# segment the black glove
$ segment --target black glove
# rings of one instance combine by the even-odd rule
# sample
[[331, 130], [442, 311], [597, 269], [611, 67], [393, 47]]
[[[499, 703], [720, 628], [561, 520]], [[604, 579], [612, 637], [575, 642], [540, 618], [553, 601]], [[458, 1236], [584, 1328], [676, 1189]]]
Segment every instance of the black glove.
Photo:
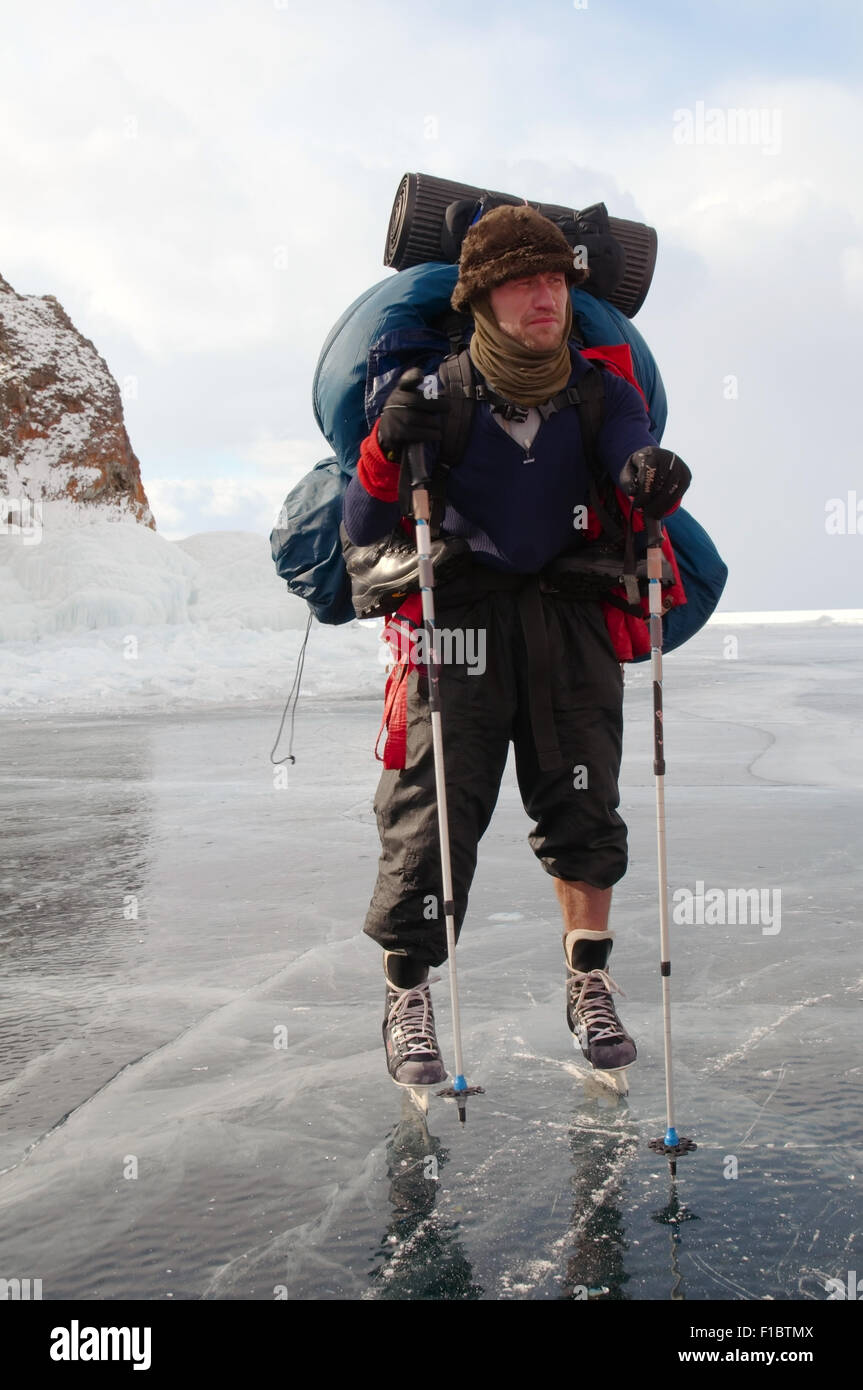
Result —
[[445, 401], [439, 397], [426, 397], [420, 388], [424, 378], [422, 369], [414, 367], [402, 374], [396, 386], [387, 398], [380, 418], [377, 437], [381, 450], [387, 455], [399, 453], [406, 445], [419, 442], [438, 443], [442, 433], [441, 417]]
[[632, 500], [634, 507], [640, 508], [645, 516], [654, 519], [662, 518], [675, 507], [691, 483], [691, 473], [684, 461], [671, 451], [654, 445], [636, 451], [630, 456], [621, 473], [620, 487]]

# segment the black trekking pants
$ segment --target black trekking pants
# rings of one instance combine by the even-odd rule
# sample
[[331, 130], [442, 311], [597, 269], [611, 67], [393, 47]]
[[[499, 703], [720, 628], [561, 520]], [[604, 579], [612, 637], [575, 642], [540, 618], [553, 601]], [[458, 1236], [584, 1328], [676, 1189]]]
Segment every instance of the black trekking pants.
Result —
[[[515, 748], [517, 780], [526, 812], [536, 823], [527, 840], [548, 874], [606, 889], [622, 878], [627, 868], [627, 829], [618, 812], [622, 735], [623, 676], [599, 603], [535, 591], [532, 626], [515, 591], [486, 592], [456, 606], [436, 605], [436, 628], [465, 633], [464, 651], [451, 641], [448, 659], [440, 665], [440, 698], [456, 930], [461, 927], [476, 866], [478, 844], [493, 814], [511, 740]], [[403, 770], [384, 769], [374, 801], [381, 846], [377, 880], [363, 930], [386, 949], [405, 953], [432, 967], [443, 963], [447, 954], [427, 672], [413, 669], [408, 676], [406, 758]], [[537, 752], [537, 735], [556, 737], [561, 763], [551, 769], [547, 746], [541, 759]], [[542, 626], [547, 661], [537, 660], [535, 630]], [[538, 717], [538, 688], [545, 704], [541, 727]]]

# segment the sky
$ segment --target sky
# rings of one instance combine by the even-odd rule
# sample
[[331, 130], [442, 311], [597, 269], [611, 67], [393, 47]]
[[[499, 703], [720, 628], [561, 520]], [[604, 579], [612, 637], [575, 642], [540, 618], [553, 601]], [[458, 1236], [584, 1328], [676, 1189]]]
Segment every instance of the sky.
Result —
[[[32, 3], [26, 8], [0, 0], [0, 272], [19, 293], [53, 294], [105, 358], [123, 393], [126, 423], [159, 531], [169, 540], [208, 530], [270, 531], [287, 490], [330, 450], [314, 422], [310, 392], [318, 353], [331, 326], [354, 299], [388, 274], [381, 258], [392, 200], [404, 172], [419, 171], [576, 208], [603, 199], [612, 214], [648, 222], [659, 232], [659, 258], [651, 291], [635, 322], [656, 356], [670, 400], [664, 443], [684, 457], [694, 477], [685, 505], [711, 533], [731, 572], [722, 607], [737, 610], [863, 607], [863, 468], [855, 425], [863, 295], [863, 182], [858, 140], [863, 124], [863, 20], [857, 0], [636, 4], [631, 0], [542, 0], [531, 5], [440, 0], [434, 7], [265, 0]], [[754, 112], [754, 138], [741, 139], [732, 111]]]

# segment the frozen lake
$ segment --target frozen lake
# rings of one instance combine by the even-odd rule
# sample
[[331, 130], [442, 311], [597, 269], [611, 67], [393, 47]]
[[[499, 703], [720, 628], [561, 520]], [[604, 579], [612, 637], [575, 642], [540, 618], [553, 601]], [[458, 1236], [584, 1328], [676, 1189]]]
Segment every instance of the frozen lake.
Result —
[[[481, 856], [459, 955], [467, 1078], [485, 1087], [460, 1127], [452, 1104], [433, 1100], [427, 1128], [388, 1079], [380, 1037], [383, 992], [379, 950], [360, 933], [379, 850], [372, 809], [380, 700], [299, 701], [294, 765], [277, 788], [269, 758], [282, 707], [149, 716], [5, 718], [0, 724], [2, 767], [0, 1079], [0, 1276], [42, 1279], [44, 1299], [573, 1299], [826, 1299], [826, 1281], [863, 1268], [863, 965], [860, 948], [860, 832], [863, 825], [862, 654], [859, 627], [810, 624], [740, 629], [737, 659], [722, 658], [726, 629], [710, 627], [665, 663], [669, 885], [674, 890], [758, 889], [775, 910], [770, 923], [695, 922], [673, 926], [673, 1022], [678, 1128], [700, 1147], [678, 1165], [684, 1220], [668, 1224], [668, 1165], [646, 1147], [665, 1130], [649, 667], [628, 668], [622, 812], [630, 828], [630, 871], [615, 890], [613, 976], [627, 993], [619, 1012], [640, 1046], [627, 1101], [592, 1093], [564, 1023], [564, 971], [554, 885], [533, 859], [511, 764]], [[434, 992], [441, 1044], [452, 1063], [446, 967]]]

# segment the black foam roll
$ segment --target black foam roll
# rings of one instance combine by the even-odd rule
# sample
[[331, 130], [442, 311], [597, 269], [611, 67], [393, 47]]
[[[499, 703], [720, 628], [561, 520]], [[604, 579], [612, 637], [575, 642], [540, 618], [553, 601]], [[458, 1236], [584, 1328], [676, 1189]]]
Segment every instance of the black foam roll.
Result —
[[[526, 199], [420, 173], [408, 173], [403, 176], [396, 193], [387, 231], [384, 264], [399, 271], [420, 263], [452, 261], [442, 250], [442, 234], [446, 210], [451, 203], [463, 199], [491, 198], [497, 203], [523, 204]], [[633, 318], [644, 302], [654, 274], [657, 251], [657, 236], [654, 228], [641, 223], [609, 216], [609, 231], [624, 249], [626, 261], [623, 278], [607, 298], [629, 318]], [[539, 213], [557, 221], [578, 220], [578, 211], [574, 208], [528, 201]]]

